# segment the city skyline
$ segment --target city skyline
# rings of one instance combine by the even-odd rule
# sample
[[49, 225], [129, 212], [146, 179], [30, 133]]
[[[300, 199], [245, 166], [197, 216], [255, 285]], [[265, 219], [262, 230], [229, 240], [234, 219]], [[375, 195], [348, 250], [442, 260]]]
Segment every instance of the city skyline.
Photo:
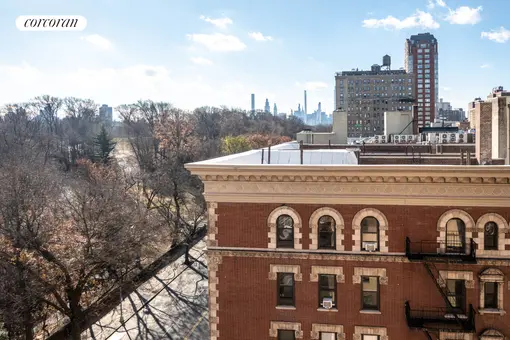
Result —
[[[500, 1], [485, 2], [470, 0], [456, 1], [420, 0], [409, 4], [390, 1], [384, 5], [373, 2], [350, 4], [312, 4], [297, 0], [292, 7], [262, 1], [256, 9], [233, 1], [226, 1], [219, 5], [202, 1], [178, 2], [152, 1], [150, 6], [144, 5], [123, 6], [119, 0], [85, 2], [41, 1], [28, 0], [22, 3], [8, 2], [1, 3], [0, 42], [7, 47], [0, 61], [0, 74], [3, 80], [1, 103], [24, 101], [41, 94], [83, 97], [114, 106], [143, 99], [165, 100], [185, 109], [191, 109], [204, 105], [250, 108], [250, 92], [277, 104], [282, 113], [303, 104], [301, 93], [306, 90], [311, 103], [321, 102], [325, 112], [332, 113], [334, 98], [334, 72], [356, 68], [365, 69], [373, 63], [373, 56], [389, 54], [392, 58], [392, 68], [397, 69], [404, 66], [404, 40], [414, 34], [431, 32], [441, 44], [439, 66], [439, 96], [451, 102], [453, 107], [465, 108], [473, 98], [487, 95], [486, 89], [501, 85], [509, 87], [505, 80], [510, 78], [510, 67], [503, 62], [510, 51], [510, 32], [504, 15], [510, 8], [510, 4]], [[15, 25], [16, 16], [30, 14], [69, 14], [84, 15], [88, 23], [84, 32], [19, 32]], [[321, 25], [302, 25], [294, 24], [313, 17], [321, 18]], [[344, 31], [341, 44], [332, 44]]]

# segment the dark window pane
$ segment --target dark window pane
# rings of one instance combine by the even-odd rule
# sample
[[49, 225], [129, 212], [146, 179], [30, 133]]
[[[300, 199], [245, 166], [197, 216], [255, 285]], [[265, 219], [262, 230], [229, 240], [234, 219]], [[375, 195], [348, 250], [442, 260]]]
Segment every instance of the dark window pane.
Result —
[[336, 307], [336, 275], [327, 275], [321, 274], [323, 275], [319, 275], [319, 307], [323, 307], [323, 302], [326, 297], [332, 299], [333, 306]]
[[278, 330], [278, 340], [295, 340], [295, 331], [293, 330]]
[[294, 306], [294, 273], [278, 273], [278, 305], [285, 305]]
[[379, 221], [374, 217], [369, 216], [364, 218], [361, 223], [362, 241], [362, 250], [368, 250], [373, 251], [379, 249]]
[[490, 308], [497, 309], [498, 307], [498, 284], [495, 282], [486, 282], [484, 285], [484, 289], [485, 293], [484, 298], [484, 308]]
[[277, 220], [277, 248], [294, 248], [294, 222], [292, 218], [288, 215], [280, 215]]
[[336, 232], [335, 234], [336, 225], [335, 220], [331, 216], [323, 216], [319, 219], [318, 226], [318, 231], [319, 239], [318, 241], [319, 249], [334, 249], [336, 241]]
[[487, 250], [497, 250], [498, 248], [498, 227], [496, 223], [494, 222], [489, 222], [485, 225], [484, 230], [484, 249]]
[[458, 252], [462, 252], [465, 247], [465, 224], [461, 219], [455, 218], [451, 219], [447, 222], [446, 229], [446, 241], [447, 251]]
[[362, 309], [366, 309], [379, 310], [379, 286], [378, 277], [362, 277]]
[[447, 291], [448, 299], [453, 308], [458, 308], [464, 311], [465, 307], [465, 303], [466, 299], [465, 292], [465, 284], [464, 280], [454, 280], [448, 279], [450, 280], [446, 280]]

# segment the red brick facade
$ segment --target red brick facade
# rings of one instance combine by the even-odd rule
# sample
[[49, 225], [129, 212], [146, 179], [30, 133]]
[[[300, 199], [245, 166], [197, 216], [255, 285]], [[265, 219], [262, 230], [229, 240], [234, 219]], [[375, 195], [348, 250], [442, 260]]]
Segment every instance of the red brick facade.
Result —
[[[247, 340], [276, 339], [269, 337], [270, 321], [301, 323], [304, 339], [311, 339], [312, 324], [343, 325], [346, 340], [354, 339], [354, 326], [386, 327], [389, 340], [402, 339], [426, 339], [424, 332], [408, 329], [404, 309], [404, 302], [409, 300], [414, 308], [426, 308], [444, 307], [444, 302], [437, 288], [421, 262], [409, 262], [405, 256], [405, 237], [415, 240], [435, 240], [439, 235], [437, 224], [442, 214], [453, 209], [460, 209], [468, 213], [475, 222], [486, 213], [497, 213], [506, 221], [510, 220], [510, 208], [449, 207], [441, 206], [401, 206], [333, 205], [329, 207], [338, 211], [344, 219], [343, 238], [344, 252], [333, 251], [322, 257], [317, 251], [305, 252], [310, 249], [309, 222], [311, 214], [322, 205], [289, 204], [301, 217], [302, 251], [297, 252], [276, 250], [268, 251], [268, 215], [282, 204], [218, 203], [215, 211], [217, 218], [215, 226], [217, 246], [224, 248], [263, 248], [261, 251], [233, 249], [224, 253], [215, 276], [220, 280], [216, 286], [218, 293], [216, 301], [219, 306], [217, 327], [220, 340]], [[388, 256], [374, 255], [353, 255], [353, 234], [352, 221], [357, 212], [366, 208], [376, 208], [386, 217], [388, 225]], [[354, 267], [385, 268], [389, 284], [380, 286], [380, 314], [360, 314], [361, 284], [353, 282]], [[479, 273], [490, 267], [497, 267], [505, 276], [503, 295], [503, 306], [510, 306], [510, 286], [506, 280], [510, 275], [510, 268], [505, 260], [492, 263], [487, 259], [476, 264], [459, 264], [437, 263], [438, 270], [473, 272], [474, 288], [466, 288], [467, 304], [471, 304], [478, 311], [480, 300], [480, 290]], [[345, 281], [337, 284], [338, 302], [338, 311], [318, 311], [318, 283], [310, 281], [311, 266], [327, 266], [342, 267]], [[295, 310], [280, 310], [276, 308], [277, 282], [269, 279], [270, 265], [299, 265], [303, 280], [295, 282]], [[474, 339], [486, 329], [493, 328], [510, 337], [510, 314], [485, 314], [476, 316], [476, 332]], [[475, 230], [472, 237], [478, 237]]]

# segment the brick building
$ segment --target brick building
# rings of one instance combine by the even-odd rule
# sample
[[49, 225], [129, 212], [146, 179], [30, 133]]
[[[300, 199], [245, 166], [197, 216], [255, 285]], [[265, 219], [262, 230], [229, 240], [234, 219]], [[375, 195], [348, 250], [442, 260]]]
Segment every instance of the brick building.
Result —
[[[208, 204], [209, 224], [208, 246], [211, 340], [308, 339], [335, 340], [458, 339], [507, 339], [510, 335], [510, 315], [505, 312], [510, 304], [510, 166], [459, 165], [458, 160], [442, 165], [410, 164], [359, 164], [360, 154], [348, 149], [306, 149], [295, 142], [268, 149], [257, 150], [187, 165], [188, 169], [202, 179]], [[386, 158], [386, 163], [392, 163], [393, 158]]]

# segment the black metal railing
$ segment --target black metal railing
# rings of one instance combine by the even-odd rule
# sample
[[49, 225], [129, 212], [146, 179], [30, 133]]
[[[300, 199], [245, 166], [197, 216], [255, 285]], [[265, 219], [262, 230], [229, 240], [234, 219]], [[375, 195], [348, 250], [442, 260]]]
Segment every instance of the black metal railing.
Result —
[[442, 241], [433, 240], [435, 241], [411, 241], [409, 237], [406, 237], [406, 243], [405, 247], [406, 255], [410, 260], [420, 260], [426, 257], [430, 258], [439, 257], [450, 257], [454, 258], [456, 257], [464, 261], [476, 261], [476, 244], [472, 238], [467, 239], [456, 237], [447, 237], [446, 241], [440, 240]]
[[446, 330], [456, 332], [475, 332], [475, 311], [471, 304], [466, 312], [463, 308], [441, 308], [419, 309], [411, 309], [409, 302], [405, 301], [405, 313], [407, 322], [409, 328], [414, 328], [434, 330]]

